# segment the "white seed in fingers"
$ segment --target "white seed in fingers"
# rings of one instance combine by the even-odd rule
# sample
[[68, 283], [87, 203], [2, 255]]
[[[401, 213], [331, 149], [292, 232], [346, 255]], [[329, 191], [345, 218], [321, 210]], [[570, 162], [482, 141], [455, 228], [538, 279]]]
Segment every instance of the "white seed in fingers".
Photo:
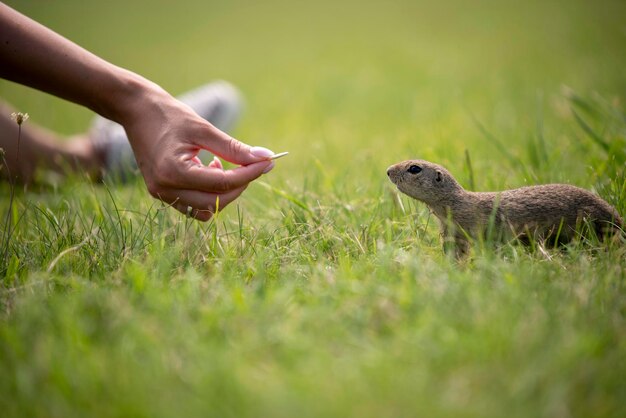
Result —
[[269, 160], [274, 160], [285, 156], [289, 154], [289, 152], [282, 152], [273, 155], [267, 158]]

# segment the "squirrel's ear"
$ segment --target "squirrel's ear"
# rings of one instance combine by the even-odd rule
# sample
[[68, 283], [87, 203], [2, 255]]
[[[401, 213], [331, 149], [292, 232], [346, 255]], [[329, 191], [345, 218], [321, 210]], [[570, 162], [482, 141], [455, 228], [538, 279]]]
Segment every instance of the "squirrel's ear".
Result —
[[441, 171], [437, 170], [436, 173], [436, 180], [437, 182], [441, 182], [443, 178]]

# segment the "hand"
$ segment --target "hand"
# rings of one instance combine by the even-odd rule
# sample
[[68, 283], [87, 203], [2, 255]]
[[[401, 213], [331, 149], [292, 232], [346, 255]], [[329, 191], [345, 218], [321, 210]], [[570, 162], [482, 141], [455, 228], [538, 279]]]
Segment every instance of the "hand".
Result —
[[[272, 169], [274, 163], [266, 158], [274, 153], [262, 147], [251, 147], [233, 138], [216, 128], [193, 112], [190, 108], [178, 101], [162, 90], [151, 91], [148, 99], [143, 98], [123, 124], [130, 139], [137, 162], [149, 191], [152, 196], [170, 204], [179, 211], [202, 221], [208, 221], [217, 210], [221, 210], [240, 195], [246, 188], [250, 182]], [[240, 166], [226, 171], [217, 157], [207, 166], [203, 165], [198, 156], [200, 149], [206, 149], [215, 155]]]
[[[191, 207], [191, 215], [200, 220], [207, 221], [217, 209], [221, 209], [238, 197], [250, 182], [271, 169], [274, 163], [267, 159], [273, 152], [262, 148], [251, 148], [225, 134], [198, 116], [188, 107], [175, 99], [157, 85], [138, 75], [107, 62], [0, 2], [0, 76], [47, 92], [88, 107], [97, 113], [124, 126], [150, 194], [170, 204], [185, 214]], [[216, 155], [241, 166], [225, 172], [218, 159], [208, 166], [203, 166], [197, 156], [200, 149], [207, 149]]]

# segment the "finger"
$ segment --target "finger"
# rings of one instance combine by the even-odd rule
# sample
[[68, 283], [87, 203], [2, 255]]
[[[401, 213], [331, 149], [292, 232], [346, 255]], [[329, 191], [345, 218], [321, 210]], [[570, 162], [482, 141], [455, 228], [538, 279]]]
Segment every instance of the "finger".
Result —
[[215, 135], [203, 136], [197, 140], [200, 146], [206, 149], [216, 155], [232, 163], [243, 165], [248, 165], [257, 162], [263, 161], [274, 154], [271, 150], [261, 147], [252, 147], [242, 142], [235, 139], [215, 127]]
[[213, 160], [209, 163], [208, 167], [213, 168], [215, 168], [223, 170], [223, 166], [219, 158], [215, 156], [214, 156]]
[[173, 203], [172, 207], [186, 216], [203, 222], [207, 221], [211, 219], [214, 213], [213, 211], [207, 210], [194, 209], [193, 207], [188, 205], [184, 205], [181, 203]]
[[274, 162], [268, 160], [234, 168], [226, 171], [213, 167], [205, 167], [194, 165], [188, 166], [186, 170], [180, 173], [178, 179], [171, 179], [170, 185], [173, 187], [195, 190], [212, 193], [226, 193], [246, 185], [272, 169]]
[[222, 211], [225, 207], [240, 196], [246, 188], [245, 186], [223, 194], [206, 193], [193, 190], [170, 190], [162, 199], [170, 204], [181, 213], [202, 221], [207, 221], [218, 211]]

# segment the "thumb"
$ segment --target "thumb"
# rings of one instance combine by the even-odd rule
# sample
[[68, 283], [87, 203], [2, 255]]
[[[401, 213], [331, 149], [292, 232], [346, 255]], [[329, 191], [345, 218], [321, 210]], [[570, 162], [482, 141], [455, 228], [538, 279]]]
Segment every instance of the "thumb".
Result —
[[267, 160], [270, 156], [274, 155], [274, 152], [264, 147], [252, 147], [242, 142], [235, 139], [223, 132], [215, 128], [217, 134], [210, 140], [204, 143], [208, 150], [219, 157], [229, 162], [241, 165], [248, 165], [257, 162]]

